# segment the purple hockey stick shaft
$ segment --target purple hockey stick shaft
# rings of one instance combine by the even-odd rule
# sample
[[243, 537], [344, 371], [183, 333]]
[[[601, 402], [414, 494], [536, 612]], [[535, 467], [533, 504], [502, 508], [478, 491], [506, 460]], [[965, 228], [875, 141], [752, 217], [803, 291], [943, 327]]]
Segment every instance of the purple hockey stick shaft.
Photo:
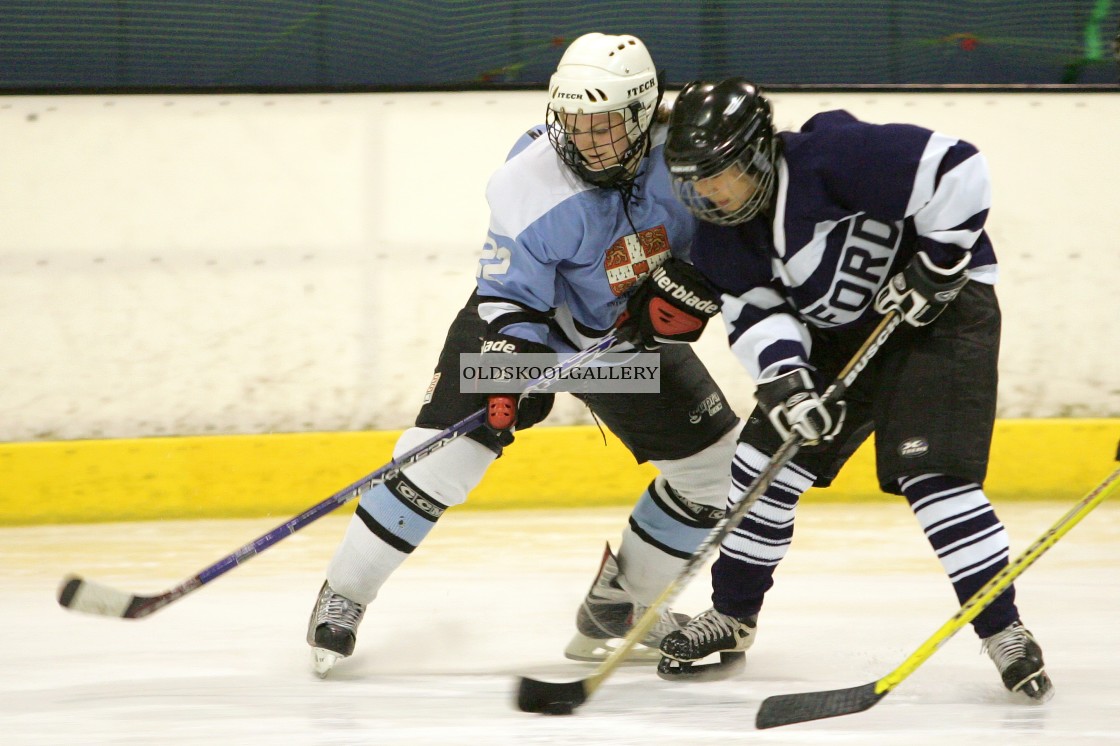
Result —
[[[483, 408], [444, 430], [359, 480], [347, 486], [283, 524], [271, 530], [167, 591], [149, 596], [128, 593], [73, 575], [66, 576], [60, 585], [57, 598], [59, 605], [72, 610], [97, 615], [135, 619], [145, 617], [205, 585], [287, 537], [360, 495], [373, 486], [393, 478], [404, 468], [419, 461], [432, 453], [484, 424], [487, 410]], [[561, 372], [578, 367], [599, 357], [618, 341], [613, 335], [608, 335], [593, 345], [569, 357], [557, 366]], [[547, 389], [553, 381], [539, 378], [526, 386], [522, 395]]]

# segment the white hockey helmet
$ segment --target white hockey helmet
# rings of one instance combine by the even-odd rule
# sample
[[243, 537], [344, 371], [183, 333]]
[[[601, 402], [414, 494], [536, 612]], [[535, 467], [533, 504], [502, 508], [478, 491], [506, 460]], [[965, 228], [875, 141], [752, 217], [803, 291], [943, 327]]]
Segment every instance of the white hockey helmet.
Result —
[[[583, 179], [597, 186], [615, 187], [632, 181], [647, 148], [649, 131], [661, 97], [661, 87], [652, 58], [641, 40], [631, 35], [610, 35], [591, 33], [577, 38], [566, 50], [550, 80], [547, 119], [550, 140], [567, 166]], [[564, 119], [566, 114], [619, 113], [626, 126], [627, 149], [618, 155], [618, 165], [604, 168], [588, 162], [568, 136]]]

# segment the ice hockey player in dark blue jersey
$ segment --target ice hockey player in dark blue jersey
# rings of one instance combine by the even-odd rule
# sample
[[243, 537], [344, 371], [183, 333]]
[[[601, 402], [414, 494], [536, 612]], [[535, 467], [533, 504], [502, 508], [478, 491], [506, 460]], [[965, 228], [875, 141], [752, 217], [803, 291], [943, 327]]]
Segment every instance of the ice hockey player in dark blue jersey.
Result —
[[[798, 132], [774, 132], [770, 101], [744, 78], [687, 84], [673, 106], [665, 152], [677, 196], [704, 222], [693, 245], [692, 263], [722, 295], [722, 313], [732, 350], [756, 382], [757, 407], [743, 429], [732, 464], [732, 500], [750, 486], [784, 439], [796, 430], [807, 443], [724, 542], [713, 568], [713, 607], [663, 639], [660, 672], [667, 677], [689, 675], [694, 662], [718, 651], [744, 651], [754, 642], [762, 601], [790, 544], [799, 496], [812, 486], [827, 487], [856, 448], [874, 431], [878, 481], [885, 492], [905, 496], [963, 603], [1008, 563], [1009, 538], [983, 491], [995, 413], [1000, 314], [995, 292], [997, 261], [984, 227], [991, 200], [986, 161], [972, 144], [916, 125], [863, 123], [844, 110], [815, 114]], [[972, 622], [1008, 689], [1045, 701], [1052, 692], [1039, 645], [1021, 624], [1011, 587]], [[841, 370], [885, 313], [895, 309], [905, 323], [883, 346], [846, 394], [845, 401], [832, 406], [821, 399], [821, 389]]]
[[[640, 462], [652, 462], [660, 474], [637, 499], [616, 556], [608, 546], [593, 583], [576, 616], [577, 632], [565, 651], [570, 658], [600, 660], [676, 575], [722, 512], [730, 482], [729, 466], [742, 423], [688, 343], [698, 339], [708, 318], [718, 313], [718, 299], [686, 261], [698, 222], [674, 196], [662, 154], [665, 126], [657, 117], [663, 88], [645, 44], [633, 36], [593, 34], [578, 37], [566, 50], [550, 83], [545, 123], [520, 138], [486, 187], [492, 217], [477, 272], [477, 287], [452, 324], [415, 425], [400, 436], [395, 451], [400, 454], [488, 405], [490, 425], [455, 441], [364, 494], [329, 567], [307, 629], [315, 670], [321, 676], [354, 649], [358, 625], [383, 584], [424, 538], [447, 509], [462, 503], [514, 437], [549, 414], [554, 396], [540, 393], [519, 399], [460, 392], [460, 353], [562, 353], [581, 349], [615, 329], [626, 342], [620, 349], [660, 348], [660, 394], [599, 393], [578, 395]], [[658, 642], [688, 617], [666, 612], [645, 640], [645, 654], [659, 660]]]

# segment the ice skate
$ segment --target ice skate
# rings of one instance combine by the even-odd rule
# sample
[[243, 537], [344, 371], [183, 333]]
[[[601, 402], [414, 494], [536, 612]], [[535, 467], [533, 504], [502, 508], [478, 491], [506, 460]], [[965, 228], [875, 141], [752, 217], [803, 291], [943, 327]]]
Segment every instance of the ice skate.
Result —
[[[577, 632], [563, 652], [568, 659], [584, 661], [601, 661], [609, 656], [648, 607], [637, 603], [618, 583], [619, 569], [617, 560], [608, 544], [597, 576], [577, 613]], [[642, 641], [629, 653], [632, 660], [655, 661], [659, 659], [658, 646], [666, 634], [678, 629], [689, 620], [687, 615], [666, 611]]]
[[983, 640], [983, 649], [993, 660], [1006, 688], [1013, 692], [1021, 692], [1033, 700], [1042, 703], [1053, 697], [1052, 683], [1045, 671], [1042, 651], [1033, 636], [1020, 622], [1016, 621], [1001, 631]]
[[[745, 664], [744, 652], [753, 644], [756, 636], [757, 616], [740, 619], [720, 613], [713, 608], [695, 617], [681, 629], [667, 635], [661, 642], [660, 651], [663, 656], [658, 666], [658, 674], [663, 678], [672, 680], [677, 679], [706, 680], [727, 677], [741, 670]], [[701, 660], [717, 653], [721, 654], [719, 663], [696, 664]]]
[[357, 628], [365, 612], [365, 605], [351, 600], [337, 593], [324, 581], [309, 621], [307, 637], [308, 644], [312, 647], [314, 672], [321, 678], [325, 677], [337, 661], [352, 654], [355, 646]]

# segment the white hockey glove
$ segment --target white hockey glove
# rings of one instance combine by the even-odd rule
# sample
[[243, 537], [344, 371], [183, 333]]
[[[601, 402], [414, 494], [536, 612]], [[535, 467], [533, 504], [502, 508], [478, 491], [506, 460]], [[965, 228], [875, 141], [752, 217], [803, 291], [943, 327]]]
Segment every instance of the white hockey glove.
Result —
[[691, 343], [699, 340], [707, 321], [720, 312], [720, 294], [710, 286], [697, 269], [677, 258], [671, 258], [647, 277], [630, 298], [623, 316], [616, 325], [616, 336], [640, 348], [657, 349], [662, 343]]
[[955, 299], [968, 280], [966, 268], [971, 258], [970, 252], [956, 266], [945, 269], [933, 264], [926, 253], [918, 252], [901, 272], [895, 274], [878, 294], [874, 303], [875, 310], [883, 315], [895, 309], [905, 322], [916, 327], [924, 326], [935, 320], [944, 310], [948, 303]]
[[821, 398], [807, 369], [800, 368], [777, 377], [759, 382], [755, 394], [756, 400], [784, 441], [795, 431], [805, 439], [805, 445], [815, 445], [823, 441], [831, 441], [842, 428], [846, 413], [846, 404], [842, 402], [827, 403]]

